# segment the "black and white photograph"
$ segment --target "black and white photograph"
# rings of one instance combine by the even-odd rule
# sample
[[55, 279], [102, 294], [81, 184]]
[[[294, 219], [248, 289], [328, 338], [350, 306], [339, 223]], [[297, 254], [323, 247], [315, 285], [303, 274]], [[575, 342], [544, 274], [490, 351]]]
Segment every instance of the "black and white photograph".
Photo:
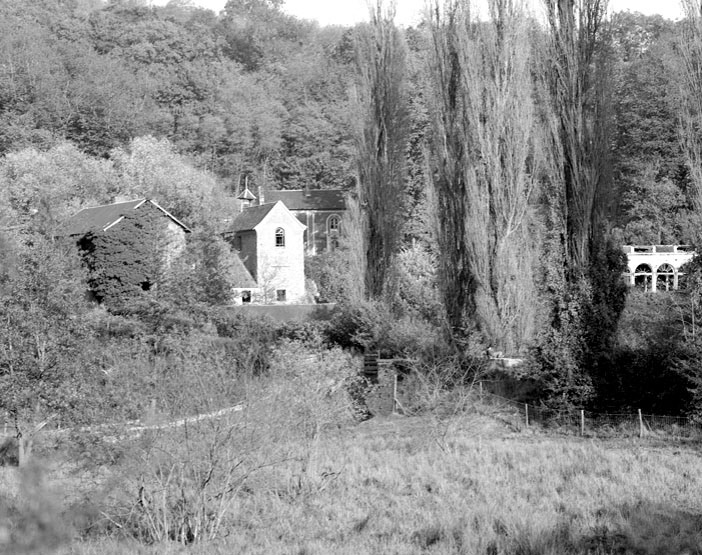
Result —
[[702, 0], [0, 0], [0, 554], [27, 555], [702, 555], [702, 257], [702, 74]]

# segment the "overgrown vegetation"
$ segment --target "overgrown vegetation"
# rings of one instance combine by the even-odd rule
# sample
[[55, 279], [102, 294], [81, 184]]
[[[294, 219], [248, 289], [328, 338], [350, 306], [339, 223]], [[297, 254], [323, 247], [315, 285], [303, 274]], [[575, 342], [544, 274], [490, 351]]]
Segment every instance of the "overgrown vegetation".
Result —
[[[702, 410], [701, 271], [698, 257], [684, 271], [685, 292], [627, 295], [621, 242], [686, 242], [699, 248], [701, 21], [693, 2], [685, 2], [687, 18], [679, 24], [637, 14], [609, 14], [601, 0], [545, 0], [546, 22], [534, 21], [521, 0], [489, 0], [485, 15], [474, 0], [433, 1], [422, 25], [404, 30], [395, 25], [393, 3], [376, 2], [369, 23], [353, 28], [323, 28], [284, 14], [280, 0], [230, 0], [219, 16], [179, 1], [155, 8], [138, 1], [28, 0], [0, 5], [0, 206], [0, 406], [14, 437], [39, 429], [38, 455], [71, 491], [63, 505], [38, 502], [47, 493], [38, 468], [24, 468], [26, 492], [10, 496], [0, 515], [0, 546], [19, 553], [74, 540], [75, 551], [154, 550], [177, 543], [231, 551], [299, 552], [662, 553], [696, 549], [690, 514], [670, 508], [687, 491], [672, 471], [655, 484], [644, 462], [685, 473], [690, 461], [672, 464], [667, 453], [616, 453], [606, 445], [560, 444], [541, 438], [532, 446], [500, 429], [507, 439], [483, 444], [459, 426], [512, 421], [510, 415], [475, 416], [472, 390], [479, 379], [514, 380], [544, 410], [632, 410], [698, 416]], [[338, 303], [329, 321], [281, 322], [248, 316], [231, 305], [236, 271], [230, 248], [220, 237], [244, 184], [251, 188], [339, 188], [350, 194], [337, 248], [305, 261], [319, 301]], [[146, 209], [127, 214], [113, 233], [88, 233], [77, 245], [61, 240], [61, 223], [82, 207], [144, 197], [153, 198], [193, 230], [183, 250], [164, 257], [165, 231]], [[370, 415], [366, 400], [381, 389], [359, 378], [364, 353], [395, 360], [408, 395], [404, 414], [420, 415], [390, 438], [381, 424], [358, 424]], [[0, 460], [16, 462], [21, 436], [0, 446]], [[654, 520], [663, 523], [660, 538], [638, 531]], [[497, 368], [497, 352], [519, 363], [516, 370]], [[600, 498], [587, 494], [585, 480], [599, 484]], [[677, 530], [676, 542], [663, 542], [668, 530]]]
[[[45, 501], [50, 493], [36, 474], [27, 475], [22, 495], [4, 495], [5, 525], [22, 514], [24, 525], [3, 536], [3, 545], [17, 550], [58, 547], [58, 553], [174, 553], [185, 549], [176, 540], [190, 540], [218, 524], [224, 539], [193, 546], [188, 551], [214, 553], [289, 553], [291, 549], [317, 553], [374, 553], [389, 549], [405, 553], [420, 553], [432, 550], [444, 553], [476, 552], [562, 554], [634, 552], [655, 555], [694, 552], [698, 545], [697, 501], [693, 493], [699, 481], [696, 471], [697, 452], [684, 446], [668, 447], [629, 440], [599, 441], [534, 436], [526, 438], [485, 415], [475, 414], [446, 425], [421, 418], [370, 423], [310, 442], [290, 442], [283, 436], [300, 417], [284, 409], [278, 417], [267, 412], [267, 420], [281, 428], [263, 428], [257, 421], [229, 419], [173, 434], [165, 433], [140, 442], [122, 467], [107, 467], [104, 472], [124, 475], [112, 490], [95, 492], [61, 468], [53, 470], [50, 477], [77, 512], [60, 513], [60, 508]], [[15, 477], [0, 469], [4, 489], [17, 488]], [[130, 538], [153, 539], [154, 535], [172, 536], [174, 542], [142, 543]], [[71, 524], [84, 530], [82, 537], [67, 544]], [[227, 440], [217, 444], [217, 426], [223, 440], [230, 431], [240, 447]], [[270, 396], [256, 406], [273, 407]], [[208, 498], [217, 491], [227, 491], [223, 497]], [[210, 501], [207, 512], [201, 510], [205, 500]], [[81, 498], [86, 491], [94, 498]], [[219, 445], [214, 453], [207, 448]]]

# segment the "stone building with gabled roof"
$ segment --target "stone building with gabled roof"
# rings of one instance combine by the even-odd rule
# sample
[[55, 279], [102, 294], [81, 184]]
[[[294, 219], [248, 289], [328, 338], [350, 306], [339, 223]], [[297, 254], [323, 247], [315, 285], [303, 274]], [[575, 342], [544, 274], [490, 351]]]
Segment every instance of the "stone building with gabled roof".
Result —
[[268, 303], [300, 303], [306, 300], [304, 265], [304, 248], [303, 235], [306, 227], [288, 210], [283, 202], [278, 202], [251, 207], [244, 210], [235, 218], [223, 236], [238, 253], [246, 269], [258, 286], [258, 296], [252, 291], [253, 301]]
[[137, 199], [82, 209], [62, 224], [55, 236], [75, 242], [82, 253], [84, 262], [89, 272], [90, 287], [95, 299], [118, 302], [140, 290], [149, 290], [156, 284], [161, 274], [186, 247], [186, 235], [192, 231], [183, 223], [152, 199]]

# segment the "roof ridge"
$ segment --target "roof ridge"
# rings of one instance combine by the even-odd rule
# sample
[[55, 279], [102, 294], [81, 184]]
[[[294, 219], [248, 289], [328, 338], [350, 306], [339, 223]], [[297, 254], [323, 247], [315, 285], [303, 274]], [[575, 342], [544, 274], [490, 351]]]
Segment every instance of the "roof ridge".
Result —
[[126, 201], [112, 202], [99, 205], [96, 205], [83, 208], [81, 210], [100, 208], [108, 206], [112, 206], [122, 204], [134, 203], [134, 202], [150, 200], [145, 197], [140, 197], [138, 198]]
[[61, 225], [61, 235], [72, 236], [100, 230], [104, 232], [124, 219], [124, 217], [148, 203], [163, 215], [178, 225], [187, 233], [191, 232], [190, 228], [182, 222], [167, 210], [161, 206], [153, 199], [144, 197], [132, 200], [117, 202], [83, 208], [64, 221]]
[[302, 192], [307, 191], [311, 192], [316, 191], [330, 191], [328, 192], [337, 191], [346, 192], [346, 190], [338, 188], [324, 189], [326, 188], [301, 188], [299, 189], [269, 189], [268, 192]]

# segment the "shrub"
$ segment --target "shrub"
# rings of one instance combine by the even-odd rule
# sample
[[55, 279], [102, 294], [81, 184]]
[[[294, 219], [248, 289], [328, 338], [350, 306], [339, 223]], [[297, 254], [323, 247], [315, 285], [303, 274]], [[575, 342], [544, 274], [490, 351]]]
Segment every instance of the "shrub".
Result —
[[452, 352], [440, 328], [433, 323], [415, 315], [395, 316], [385, 303], [374, 301], [340, 305], [326, 328], [327, 339], [333, 344], [360, 352], [377, 351], [384, 358], [410, 358], [424, 361], [442, 359]]
[[269, 366], [271, 351], [277, 339], [277, 326], [270, 318], [254, 316], [225, 309], [211, 311], [211, 322], [215, 329], [221, 345], [230, 358], [231, 363], [240, 373], [245, 372], [252, 375], [257, 375], [267, 370]]
[[38, 237], [31, 237], [32, 245], [18, 247], [16, 263], [12, 276], [7, 279], [0, 294], [0, 358], [0, 408], [20, 416], [25, 412], [45, 409], [44, 400], [51, 398], [52, 392], [60, 384], [74, 382], [71, 362], [77, 359], [86, 342], [90, 342], [90, 332], [85, 319], [88, 308], [83, 298], [83, 284], [79, 278], [80, 267], [74, 252], [52, 244]]
[[271, 362], [268, 386], [277, 397], [282, 408], [290, 412], [291, 422], [298, 422], [297, 429], [309, 429], [313, 426], [318, 431], [331, 424], [344, 424], [356, 418], [357, 410], [355, 401], [349, 393], [360, 380], [360, 365], [351, 355], [337, 347], [329, 349], [308, 347], [304, 342], [284, 340], [274, 350]]
[[[320, 437], [329, 429], [355, 419], [355, 406], [348, 390], [359, 378], [357, 365], [350, 356], [339, 349], [327, 351], [309, 349], [301, 342], [285, 341], [273, 351], [269, 375], [241, 381], [244, 405], [242, 410], [217, 415], [175, 428], [153, 432], [140, 440], [135, 456], [122, 459], [118, 466], [108, 469], [118, 481], [100, 511], [123, 532], [146, 542], [174, 541], [189, 543], [211, 540], [223, 535], [235, 517], [240, 495], [255, 488], [277, 488], [275, 469], [284, 465], [298, 467], [299, 488], [305, 482], [319, 479], [317, 450]], [[187, 394], [204, 400], [227, 378], [208, 376], [198, 383], [187, 384]], [[201, 409], [205, 411], [217, 407], [204, 402]]]
[[348, 302], [351, 297], [353, 288], [349, 288], [350, 262], [348, 251], [344, 249], [336, 249], [317, 255], [307, 257], [305, 261], [305, 271], [306, 277], [314, 282], [317, 288], [317, 301], [322, 303], [339, 302]]
[[34, 464], [19, 469], [20, 485], [19, 495], [15, 498], [5, 494], [0, 502], [0, 552], [20, 555], [24, 553], [28, 554], [53, 551], [60, 545], [70, 540], [70, 529], [61, 514], [61, 506], [59, 500], [47, 486], [44, 469]]
[[395, 268], [397, 283], [396, 287], [397, 291], [393, 303], [401, 313], [407, 313], [415, 315], [429, 322], [438, 323], [443, 319], [444, 312], [439, 293], [436, 272], [437, 262], [434, 257], [424, 245], [418, 243], [400, 251], [397, 257]]
[[380, 302], [369, 301], [339, 305], [331, 320], [327, 332], [331, 342], [344, 348], [360, 351], [371, 350], [380, 350], [384, 345], [393, 317], [386, 305]]
[[237, 287], [237, 269], [234, 258], [236, 255], [222, 238], [211, 231], [200, 231], [189, 236], [187, 247], [174, 262], [168, 273], [161, 292], [173, 305], [188, 307], [198, 303], [213, 306], [230, 304], [234, 295], [234, 287]]

